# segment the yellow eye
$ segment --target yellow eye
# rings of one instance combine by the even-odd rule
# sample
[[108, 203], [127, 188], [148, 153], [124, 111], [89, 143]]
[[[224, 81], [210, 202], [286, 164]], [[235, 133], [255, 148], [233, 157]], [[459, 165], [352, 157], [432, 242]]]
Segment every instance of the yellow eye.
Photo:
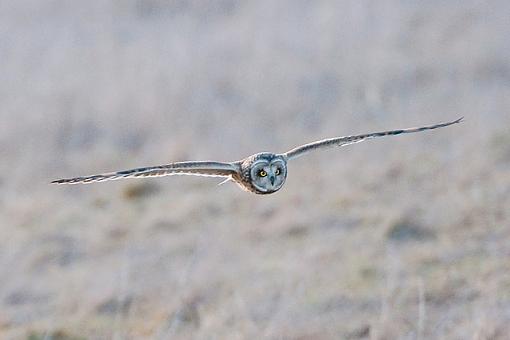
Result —
[[279, 175], [281, 172], [280, 168], [277, 168], [275, 172], [276, 175]]
[[258, 174], [260, 177], [265, 177], [267, 176], [267, 172], [263, 170], [260, 170]]

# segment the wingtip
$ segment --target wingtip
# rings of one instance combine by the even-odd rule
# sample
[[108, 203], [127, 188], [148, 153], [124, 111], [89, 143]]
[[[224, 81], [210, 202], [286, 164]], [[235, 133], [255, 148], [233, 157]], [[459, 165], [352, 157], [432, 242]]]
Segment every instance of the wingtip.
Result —
[[57, 179], [59, 180], [54, 180], [49, 183], [51, 185], [57, 185], [72, 184], [76, 182], [73, 182], [67, 179]]
[[453, 122], [455, 124], [456, 123], [460, 123], [464, 121], [464, 116], [461, 117]]

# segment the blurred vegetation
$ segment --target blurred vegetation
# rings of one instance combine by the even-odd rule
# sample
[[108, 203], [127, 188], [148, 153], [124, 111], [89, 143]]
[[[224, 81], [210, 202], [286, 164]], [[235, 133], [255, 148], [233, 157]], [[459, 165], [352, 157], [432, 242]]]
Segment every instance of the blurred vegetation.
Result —
[[[13, 339], [251, 339], [256, 338], [279, 339], [505, 339], [510, 332], [510, 103], [510, 3], [506, 1], [389, 1], [153, 0], [98, 0], [82, 2], [20, 0], [0, 2], [0, 190], [0, 338]], [[377, 140], [313, 155], [291, 162], [286, 186], [277, 194], [261, 197], [242, 192], [233, 184], [218, 185], [216, 179], [179, 177], [126, 181], [66, 187], [47, 185], [52, 179], [194, 159], [235, 160], [263, 150], [278, 152], [320, 138], [429, 124], [453, 119], [465, 115], [465, 123], [433, 132]]]

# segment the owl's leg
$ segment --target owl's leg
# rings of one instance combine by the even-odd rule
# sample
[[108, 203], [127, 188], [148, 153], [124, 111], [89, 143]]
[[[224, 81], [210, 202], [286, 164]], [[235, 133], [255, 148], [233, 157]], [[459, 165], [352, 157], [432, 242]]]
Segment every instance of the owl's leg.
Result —
[[232, 181], [232, 177], [227, 177], [227, 178], [218, 184], [218, 186], [226, 183], [230, 181]]

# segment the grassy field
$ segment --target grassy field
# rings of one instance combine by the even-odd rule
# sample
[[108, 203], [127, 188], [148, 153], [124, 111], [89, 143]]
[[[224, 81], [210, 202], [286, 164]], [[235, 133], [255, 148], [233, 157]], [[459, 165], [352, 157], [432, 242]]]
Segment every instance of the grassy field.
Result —
[[[70, 2], [58, 0], [0, 1], [0, 338], [5, 339], [373, 339], [508, 339], [510, 326], [510, 1], [403, 1], [141, 0]], [[291, 163], [286, 187], [274, 195], [256, 196], [210, 178], [171, 177], [67, 187], [48, 185], [53, 179], [183, 160], [236, 160], [259, 151], [282, 152], [302, 143], [327, 137], [430, 124], [466, 116], [464, 124], [426, 133], [381, 139], [307, 156]]]

